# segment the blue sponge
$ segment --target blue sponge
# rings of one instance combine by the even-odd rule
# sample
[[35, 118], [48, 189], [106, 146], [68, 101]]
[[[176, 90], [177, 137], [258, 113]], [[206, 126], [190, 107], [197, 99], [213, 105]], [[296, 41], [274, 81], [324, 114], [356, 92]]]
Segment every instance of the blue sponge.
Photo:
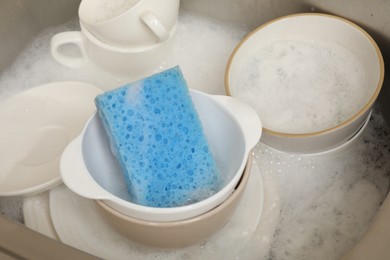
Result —
[[104, 93], [96, 97], [95, 102], [100, 116], [110, 141], [112, 151], [119, 162], [125, 177], [130, 196], [132, 202], [150, 207], [175, 207], [190, 204], [205, 199], [218, 191], [222, 184], [221, 176], [203, 131], [201, 123], [193, 103], [185, 80], [178, 66], [146, 78]]

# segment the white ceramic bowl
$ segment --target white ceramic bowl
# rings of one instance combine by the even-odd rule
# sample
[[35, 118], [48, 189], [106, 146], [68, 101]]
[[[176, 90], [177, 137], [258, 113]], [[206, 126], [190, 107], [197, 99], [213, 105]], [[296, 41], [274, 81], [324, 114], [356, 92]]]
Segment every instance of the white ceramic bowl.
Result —
[[60, 168], [63, 181], [71, 190], [83, 197], [102, 201], [115, 210], [125, 215], [142, 220], [153, 221], [175, 221], [187, 219], [200, 215], [216, 207], [229, 197], [240, 179], [251, 150], [259, 141], [261, 134], [261, 122], [256, 112], [250, 106], [231, 97], [209, 95], [192, 89], [190, 92], [204, 129], [205, 133], [218, 165], [223, 167], [225, 186], [215, 194], [204, 200], [185, 206], [169, 208], [158, 208], [143, 206], [129, 202], [126, 198], [126, 189], [114, 157], [110, 152], [108, 140], [97, 114], [91, 117], [80, 136], [73, 141], [65, 150], [61, 158]]
[[110, 207], [102, 201], [96, 200], [100, 213], [109, 225], [126, 237], [139, 243], [155, 247], [179, 248], [191, 245], [199, 242], [203, 239], [208, 238], [219, 230], [229, 221], [236, 209], [245, 191], [251, 171], [252, 165], [252, 154], [249, 157], [241, 179], [230, 196], [218, 206], [205, 213], [195, 217], [183, 220], [166, 222], [139, 220], [120, 213]]
[[[234, 50], [228, 62], [225, 77], [226, 92], [230, 95], [246, 102], [254, 107], [257, 107], [257, 99], [263, 92], [255, 94], [252, 89], [244, 96], [244, 83], [241, 79], [243, 75], [249, 77], [249, 71], [241, 68], [248, 65], [250, 60], [260, 51], [264, 52], [266, 47], [275, 43], [287, 45], [291, 41], [309, 43], [330, 46], [330, 52], [336, 53], [338, 47], [348, 50], [361, 67], [367, 82], [362, 90], [354, 92], [355, 84], [349, 84], [352, 90], [347, 93], [362, 93], [359, 102], [347, 103], [351, 100], [345, 97], [340, 108], [354, 105], [349, 114], [336, 121], [335, 111], [327, 120], [332, 122], [329, 126], [309, 131], [296, 132], [276, 129], [275, 124], [268, 123], [275, 119], [280, 118], [282, 113], [294, 111], [295, 107], [304, 103], [299, 101], [304, 98], [298, 84], [293, 85], [292, 95], [286, 97], [293, 99], [292, 105], [274, 114], [270, 112], [271, 106], [255, 108], [262, 120], [263, 127], [262, 142], [276, 149], [288, 152], [305, 153], [316, 153], [325, 151], [338, 146], [343, 143], [355, 134], [363, 124], [379, 94], [384, 78], [384, 62], [380, 51], [377, 45], [367, 32], [351, 22], [337, 16], [311, 13], [306, 13], [286, 16], [271, 21], [259, 27], [244, 38]], [[285, 67], [297, 73], [299, 80], [310, 77], [309, 73], [315, 72], [309, 66], [306, 70], [294, 71], [295, 67], [299, 67], [299, 60], [296, 59]], [[286, 102], [271, 92], [276, 84], [267, 84], [266, 90], [272, 90], [266, 94], [262, 94], [268, 99], [278, 97], [275, 102], [281, 108]], [[251, 78], [269, 78], [271, 75], [263, 75], [268, 67], [264, 66], [255, 73], [251, 74]], [[321, 102], [323, 88], [318, 88], [315, 93], [319, 98], [309, 100], [314, 104]], [[305, 117], [303, 113], [295, 112], [304, 119], [303, 122], [311, 122], [315, 119]], [[280, 120], [279, 124], [286, 128], [292, 127], [290, 123], [286, 123], [287, 120]], [[279, 57], [270, 58], [278, 67], [281, 63]], [[322, 109], [329, 111], [333, 109], [337, 111], [336, 106], [326, 106]], [[352, 60], [343, 60], [342, 67]], [[319, 85], [319, 81], [315, 81], [309, 86]], [[325, 71], [320, 69], [314, 73], [321, 74]], [[342, 94], [338, 94], [329, 99], [339, 98]], [[317, 49], [312, 48], [313, 53], [318, 54]], [[326, 79], [325, 75], [317, 75], [322, 79]], [[261, 88], [257, 84], [250, 87]]]

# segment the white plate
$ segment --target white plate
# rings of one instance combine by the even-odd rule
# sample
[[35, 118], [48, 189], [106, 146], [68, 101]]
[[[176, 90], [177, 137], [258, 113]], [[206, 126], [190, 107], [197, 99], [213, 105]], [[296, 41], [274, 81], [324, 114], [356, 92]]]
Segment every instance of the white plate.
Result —
[[80, 133], [86, 121], [95, 110], [94, 101], [95, 96], [103, 91], [96, 87], [85, 83], [77, 82], [57, 82], [36, 87], [8, 99], [3, 102], [0, 107], [0, 121], [2, 125], [0, 129], [0, 196], [31, 195], [48, 189], [60, 183], [59, 162], [60, 156], [66, 145]]
[[[219, 259], [230, 258], [234, 255], [240, 255], [245, 251], [245, 247], [251, 245], [254, 238], [257, 243], [256, 249], [261, 250], [261, 239], [265, 236], [272, 237], [274, 230], [268, 229], [268, 235], [265, 231], [266, 229], [258, 227], [261, 217], [262, 208], [272, 204], [271, 210], [264, 210], [273, 222], [278, 219], [279, 211], [275, 206], [274, 195], [268, 196], [268, 201], [264, 201], [263, 186], [263, 181], [257, 166], [253, 165], [247, 188], [235, 213], [225, 227], [212, 237], [196, 245], [181, 249], [171, 250], [165, 250], [140, 246], [117, 233], [106, 223], [98, 213], [94, 202], [76, 195], [63, 185], [57, 187], [50, 192], [50, 211], [55, 229], [61, 241], [76, 248], [106, 259], [156, 259], [156, 257], [175, 259], [187, 258], [196, 259]], [[256, 234], [260, 229], [263, 233], [260, 237]], [[263, 225], [267, 226], [268, 221], [262, 221]], [[269, 252], [267, 247], [263, 252]], [[271, 215], [270, 211], [276, 213]]]

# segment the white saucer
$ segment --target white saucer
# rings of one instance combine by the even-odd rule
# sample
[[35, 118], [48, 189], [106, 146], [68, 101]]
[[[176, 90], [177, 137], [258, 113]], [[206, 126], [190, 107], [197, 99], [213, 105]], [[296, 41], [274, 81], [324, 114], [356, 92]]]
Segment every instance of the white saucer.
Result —
[[80, 133], [86, 121], [95, 109], [94, 102], [95, 96], [102, 92], [99, 88], [85, 83], [77, 82], [57, 82], [36, 87], [8, 99], [3, 102], [0, 107], [0, 121], [2, 125], [0, 129], [0, 196], [31, 195], [49, 189], [61, 183], [59, 168], [59, 161], [61, 153], [68, 143]]
[[[263, 180], [257, 166], [253, 165], [247, 188], [235, 213], [225, 227], [213, 236], [199, 244], [181, 249], [167, 250], [145, 247], [135, 243], [122, 236], [109, 226], [98, 213], [95, 202], [76, 195], [63, 185], [56, 187], [50, 191], [50, 212], [55, 229], [61, 241], [76, 248], [106, 259], [141, 259], [172, 258], [176, 259], [191, 256], [191, 259], [224, 259], [243, 254], [247, 246], [251, 247], [254, 237], [257, 244], [255, 249], [262, 250], [261, 239], [265, 236], [272, 237], [274, 229], [267, 227], [268, 221], [262, 219], [261, 224], [267, 226], [266, 229], [258, 227], [260, 223], [262, 208], [272, 222], [278, 219], [279, 213], [274, 200], [278, 196], [263, 194]], [[260, 236], [255, 234], [260, 230], [265, 233]], [[264, 210], [263, 205], [271, 210]], [[268, 247], [263, 252], [268, 252]], [[263, 198], [268, 198], [267, 202]], [[271, 211], [275, 213], [270, 215]], [[265, 230], [269, 230], [268, 234]]]

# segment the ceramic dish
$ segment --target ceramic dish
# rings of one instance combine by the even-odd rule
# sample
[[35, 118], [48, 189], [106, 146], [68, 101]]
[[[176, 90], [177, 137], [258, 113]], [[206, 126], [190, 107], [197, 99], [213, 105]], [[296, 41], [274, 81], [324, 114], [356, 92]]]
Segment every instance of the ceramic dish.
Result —
[[127, 189], [123, 184], [120, 171], [117, 166], [116, 160], [112, 155], [106, 135], [97, 114], [91, 117], [83, 131], [65, 150], [62, 156], [60, 166], [63, 182], [74, 192], [86, 198], [101, 200], [112, 208], [128, 216], [149, 221], [175, 221], [187, 219], [200, 215], [216, 207], [229, 197], [240, 180], [251, 150], [259, 141], [261, 134], [261, 122], [255, 111], [247, 105], [232, 97], [211, 95], [190, 89], [191, 97], [198, 112], [205, 134], [218, 165], [222, 169], [223, 177], [225, 181], [223, 188], [213, 195], [201, 201], [180, 207], [162, 208], [142, 206], [131, 202], [126, 197]]
[[[301, 154], [303, 156], [313, 157], [314, 156], [318, 156], [333, 155], [343, 153], [350, 147], [354, 144], [363, 133], [370, 121], [370, 120], [372, 112], [371, 110], [370, 112], [363, 124], [353, 136], [343, 143], [342, 144], [322, 152]], [[262, 145], [264, 145], [271, 149], [275, 149], [271, 147], [264, 144]]]
[[[171, 29], [169, 38], [163, 42], [154, 44], [150, 46], [142, 48], [126, 48], [113, 46], [100, 41], [93, 35], [80, 22], [81, 31], [68, 31], [56, 34], [51, 39], [50, 49], [53, 58], [62, 65], [72, 68], [82, 68], [89, 63], [91, 63], [104, 70], [122, 77], [124, 76], [128, 77], [129, 75], [134, 78], [142, 78], [155, 71], [172, 51], [177, 25]], [[70, 55], [65, 47], [70, 45], [75, 45], [79, 50], [79, 55]]]
[[86, 121], [94, 111], [93, 98], [102, 91], [96, 87], [82, 82], [57, 82], [35, 87], [4, 101], [0, 107], [0, 119], [2, 123], [0, 130], [0, 146], [2, 151], [0, 158], [0, 196], [31, 195], [49, 189], [61, 183], [61, 179], [59, 171], [59, 161], [61, 153], [70, 141], [80, 133]]
[[252, 164], [252, 156], [250, 156], [247, 163], [242, 177], [234, 191], [227, 199], [215, 208], [203, 214], [186, 220], [166, 222], [150, 221], [141, 220], [127, 216], [111, 208], [100, 200], [96, 200], [101, 213], [109, 224], [120, 233], [126, 237], [141, 244], [157, 247], [172, 248], [179, 248], [189, 246], [209, 237], [223, 227], [228, 221], [234, 212], [245, 190], [250, 173]]
[[[47, 226], [45, 218], [36, 218], [29, 213], [35, 212], [37, 216], [50, 216], [52, 211], [56, 225], [56, 229], [60, 232], [61, 241], [74, 247], [107, 259], [121, 259], [128, 257], [147, 259], [154, 259], [158, 256], [163, 258], [185, 256], [224, 259], [234, 256], [249, 259], [254, 256], [266, 258], [270, 249], [276, 226], [279, 220], [280, 206], [280, 199], [277, 185], [272, 175], [267, 172], [261, 173], [255, 159], [244, 195], [231, 219], [218, 233], [196, 245], [188, 247], [184, 249], [164, 250], [150, 248], [146, 249], [142, 246], [134, 244], [119, 234], [99, 216], [95, 216], [98, 212], [96, 205], [90, 201], [76, 195], [62, 185], [50, 191], [50, 200], [53, 205], [50, 209], [49, 200], [46, 196], [38, 195], [32, 197], [33, 199], [28, 202], [31, 212], [26, 212], [25, 219], [37, 221], [32, 227], [37, 231], [43, 234], [49, 233], [56, 234], [53, 224]], [[77, 228], [79, 232], [69, 231]], [[106, 247], [98, 246], [105, 243]]]
[[[252, 175], [256, 175], [261, 173], [262, 185], [257, 186], [257, 182], [249, 180], [248, 182], [247, 193], [250, 194], [250, 191], [263, 187], [263, 191], [264, 201], [261, 213], [261, 216], [252, 216], [244, 214], [234, 213], [240, 218], [234, 217], [227, 224], [235, 227], [235, 234], [239, 237], [231, 240], [233, 241], [226, 241], [224, 246], [232, 248], [231, 251], [226, 252], [223, 259], [235, 258], [236, 259], [268, 259], [274, 240], [275, 233], [280, 220], [280, 215], [281, 201], [279, 187], [273, 172], [263, 170], [258, 160], [261, 154], [255, 152], [253, 156]], [[252, 207], [259, 204], [258, 198], [245, 194], [237, 210], [239, 212], [243, 210], [245, 212], [245, 207]], [[245, 229], [241, 228], [241, 222], [249, 222], [250, 228]], [[253, 217], [259, 220], [257, 224], [253, 225]], [[232, 252], [234, 247], [235, 254]]]
[[366, 119], [363, 124], [352, 137], [351, 137], [343, 143], [335, 147], [333, 147], [329, 149], [322, 152], [317, 153], [313, 153], [303, 154], [303, 156], [314, 156], [333, 155], [343, 153], [357, 141], [357, 140], [363, 133], [370, 121], [372, 111], [371, 109]]
[[[55, 229], [61, 241], [76, 248], [90, 253], [104, 259], [122, 259], [126, 258], [143, 259], [180, 259], [190, 256], [196, 258], [208, 259], [212, 258], [225, 259], [235, 255], [245, 254], [246, 247], [253, 243], [257, 245], [252, 249], [267, 252], [269, 244], [263, 246], [264, 238], [273, 236], [275, 226], [271, 223], [277, 222], [279, 212], [277, 206], [278, 202], [275, 183], [270, 180], [271, 176], [265, 178], [269, 184], [263, 183], [262, 176], [256, 165], [253, 165], [246, 188], [242, 198], [228, 223], [219, 231], [212, 236], [192, 246], [181, 249], [170, 250], [145, 247], [124, 237], [109, 225], [99, 213], [98, 205], [93, 201], [79, 196], [71, 191], [64, 185], [54, 188], [50, 193], [50, 211]], [[267, 219], [262, 219], [262, 208], [266, 213]]]
[[271, 21], [259, 27], [246, 36], [234, 50], [228, 62], [225, 75], [225, 87], [228, 94], [244, 101], [253, 106], [259, 114], [263, 124], [262, 142], [281, 151], [300, 153], [316, 153], [326, 151], [343, 143], [356, 133], [363, 124], [380, 92], [384, 77], [384, 62], [378, 46], [368, 33], [361, 28], [349, 21], [333, 15], [307, 13], [286, 16]]

